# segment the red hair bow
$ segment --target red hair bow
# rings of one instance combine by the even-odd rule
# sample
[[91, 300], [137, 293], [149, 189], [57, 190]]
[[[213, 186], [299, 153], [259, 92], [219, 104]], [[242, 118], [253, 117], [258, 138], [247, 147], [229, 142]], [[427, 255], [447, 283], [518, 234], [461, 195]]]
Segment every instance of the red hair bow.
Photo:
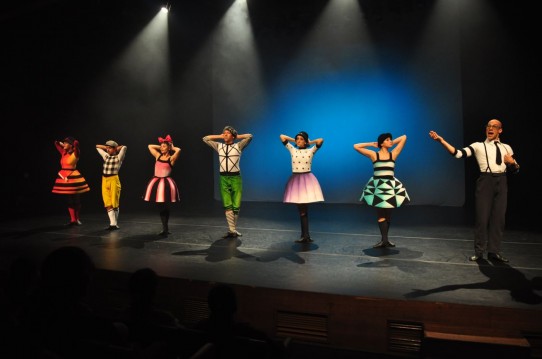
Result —
[[164, 138], [160, 137], [158, 139], [160, 143], [167, 142], [172, 142], [172, 139], [169, 134]]

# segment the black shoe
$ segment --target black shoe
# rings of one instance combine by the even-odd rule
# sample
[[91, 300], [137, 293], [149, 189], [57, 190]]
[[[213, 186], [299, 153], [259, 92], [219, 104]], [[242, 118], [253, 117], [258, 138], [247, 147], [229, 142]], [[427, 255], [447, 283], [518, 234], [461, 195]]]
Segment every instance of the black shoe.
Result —
[[169, 236], [167, 235], [171, 234], [171, 232], [164, 230], [163, 230], [157, 234], [160, 236]]
[[482, 255], [480, 254], [476, 254], [474, 255], [473, 255], [469, 257], [469, 261], [477, 261], [481, 259], [482, 259]]
[[80, 220], [76, 220], [76, 221], [66, 223], [65, 226], [78, 226], [82, 225], [82, 222]]
[[393, 242], [389, 242], [389, 241], [385, 243], [385, 247], [395, 247], [395, 244]]
[[111, 231], [115, 230], [119, 230], [121, 228], [117, 225], [110, 225], [105, 229]]
[[308, 236], [306, 237], [300, 237], [300, 239], [295, 241], [295, 243], [310, 243], [314, 241]]
[[232, 238], [237, 238], [239, 236], [237, 232], [232, 232], [228, 231], [225, 235], [222, 236], [223, 239]]
[[488, 253], [488, 260], [492, 261], [496, 261], [505, 263], [509, 262], [509, 260], [501, 255], [502, 254], [496, 253]]

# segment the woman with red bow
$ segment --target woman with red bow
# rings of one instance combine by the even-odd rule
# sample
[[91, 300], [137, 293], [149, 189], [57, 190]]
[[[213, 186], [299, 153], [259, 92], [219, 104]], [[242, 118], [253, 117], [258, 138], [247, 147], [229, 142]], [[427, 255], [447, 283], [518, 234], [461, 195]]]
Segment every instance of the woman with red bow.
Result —
[[177, 185], [171, 176], [172, 169], [180, 153], [181, 149], [174, 146], [171, 136], [168, 134], [165, 138], [159, 137], [159, 145], [149, 143], [148, 148], [151, 154], [156, 159], [155, 166], [154, 177], [148, 183], [143, 199], [148, 202], [154, 202], [159, 205], [161, 222], [162, 222], [162, 231], [158, 234], [166, 237], [169, 233], [168, 223], [170, 214], [169, 203], [180, 202], [180, 197]]
[[67, 225], [73, 226], [82, 224], [79, 217], [81, 207], [80, 194], [90, 191], [89, 186], [85, 179], [76, 168], [78, 162], [80, 157], [80, 153], [79, 142], [72, 137], [67, 137], [62, 141], [55, 141], [54, 144], [61, 156], [60, 165], [61, 163], [61, 169], [58, 173], [52, 192], [53, 193], [65, 195], [67, 199], [70, 221]]

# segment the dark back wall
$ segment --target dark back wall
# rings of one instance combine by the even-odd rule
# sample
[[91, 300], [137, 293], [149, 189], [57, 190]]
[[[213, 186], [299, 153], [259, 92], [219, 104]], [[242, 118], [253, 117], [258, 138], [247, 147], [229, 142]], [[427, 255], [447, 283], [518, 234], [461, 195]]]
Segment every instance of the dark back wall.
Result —
[[[485, 5], [471, 11], [464, 11], [461, 26], [462, 49], [461, 53], [462, 73], [464, 136], [466, 144], [484, 139], [483, 119], [498, 118], [503, 122], [502, 140], [512, 145], [521, 166], [520, 174], [509, 178], [508, 227], [529, 228], [538, 231], [536, 211], [528, 209], [531, 204], [535, 204], [540, 196], [536, 193], [535, 154], [527, 133], [536, 114], [541, 92], [539, 84], [541, 79], [541, 56], [537, 50], [536, 39], [539, 32], [536, 28], [535, 11], [532, 3], [525, 1], [514, 2], [500, 1], [481, 1], [477, 3]], [[478, 169], [473, 160], [466, 164], [466, 183], [467, 199], [465, 206], [472, 210], [474, 199], [474, 187]]]
[[[130, 68], [123, 66], [123, 57], [130, 53], [142, 35], [151, 36], [158, 2], [141, 0], [128, 2], [113, 0], [80, 2], [40, 1], [9, 5], [1, 12], [0, 21], [3, 48], [0, 115], [3, 121], [2, 141], [4, 217], [48, 213], [61, 213], [65, 210], [63, 201], [49, 192], [59, 166], [59, 156], [53, 145], [53, 140], [72, 135], [82, 143], [82, 157], [78, 167], [90, 183], [93, 190], [82, 199], [86, 210], [99, 210], [101, 206], [100, 179], [101, 161], [93, 147], [111, 138], [128, 146], [127, 158], [120, 173], [123, 187], [122, 204], [125, 211], [145, 210], [147, 206], [140, 198], [147, 180], [153, 175], [153, 160], [147, 150], [147, 143], [156, 143], [157, 137], [170, 134], [183, 150], [174, 172], [183, 197], [182, 206], [204, 206], [214, 200], [213, 174], [216, 168], [212, 152], [201, 143], [201, 136], [213, 132], [213, 79], [212, 54], [203, 46], [233, 2], [204, 0], [172, 2], [172, 7], [176, 20], [169, 23], [169, 53], [170, 63], [164, 63], [159, 42], [151, 42], [153, 46], [135, 54], [139, 62]], [[526, 205], [537, 198], [534, 171], [534, 158], [528, 137], [523, 135], [535, 116], [535, 99], [540, 98], [539, 82], [540, 74], [534, 4], [527, 1], [503, 1], [476, 1], [477, 6], [462, 4], [458, 25], [461, 35], [461, 79], [464, 137], [464, 143], [453, 143], [458, 146], [484, 139], [483, 125], [491, 118], [498, 117], [504, 122], [503, 140], [512, 145], [522, 166], [521, 174], [510, 179], [509, 226], [535, 227], [534, 212], [526, 210]], [[421, 6], [436, 6], [437, 1], [408, 0], [375, 2], [359, 0], [360, 8], [386, 15]], [[456, 178], [465, 183], [466, 209], [472, 210], [474, 186], [477, 169], [473, 160], [465, 162], [465, 178]], [[130, 71], [135, 79], [131, 82], [105, 74], [115, 71]], [[298, 7], [325, 7], [326, 1], [296, 1]], [[436, 147], [417, 149], [422, 162], [424, 151], [443, 151]], [[284, 30], [278, 26], [270, 30], [279, 33]], [[279, 17], [276, 24], [286, 24]]]

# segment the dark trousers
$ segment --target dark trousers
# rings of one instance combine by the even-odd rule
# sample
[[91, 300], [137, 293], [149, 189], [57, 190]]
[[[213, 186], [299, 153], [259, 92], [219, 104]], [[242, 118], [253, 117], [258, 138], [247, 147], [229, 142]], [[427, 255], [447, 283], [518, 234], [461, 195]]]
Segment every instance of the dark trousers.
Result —
[[476, 182], [475, 201], [476, 220], [475, 221], [475, 241], [474, 245], [475, 253], [479, 255], [483, 254], [486, 249], [491, 253], [500, 253], [505, 224], [505, 219], [507, 204], [507, 179], [506, 174], [498, 174], [482, 173]]

